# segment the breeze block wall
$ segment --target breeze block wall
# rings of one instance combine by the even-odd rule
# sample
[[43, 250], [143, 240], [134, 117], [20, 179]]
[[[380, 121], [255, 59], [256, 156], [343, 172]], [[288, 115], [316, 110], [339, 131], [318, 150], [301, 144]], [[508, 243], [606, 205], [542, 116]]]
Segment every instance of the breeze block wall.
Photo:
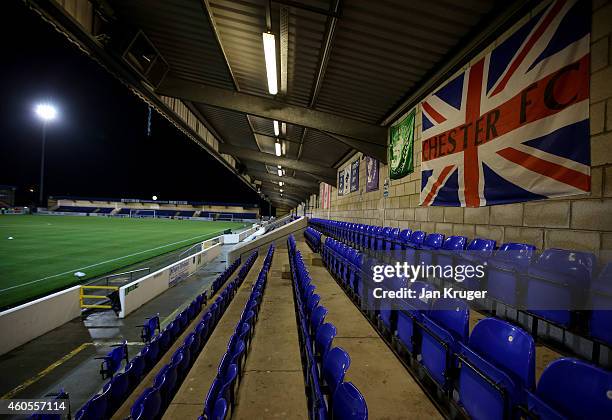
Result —
[[551, 247], [592, 251], [604, 261], [612, 261], [612, 0], [592, 0], [592, 7], [590, 101], [591, 193], [562, 198], [477, 208], [445, 207], [419, 207], [421, 148], [421, 121], [420, 110], [417, 106], [414, 151], [414, 172], [402, 179], [390, 181], [388, 198], [383, 196], [384, 181], [390, 176], [387, 166], [380, 164], [379, 190], [365, 193], [365, 160], [360, 152], [346, 161], [351, 162], [357, 156], [361, 156], [359, 190], [344, 196], [338, 196], [337, 189], [332, 188], [331, 209], [311, 208], [312, 216], [359, 223], [416, 229], [448, 235], [464, 235], [469, 238], [480, 237], [495, 239], [499, 244], [505, 242], [521, 242], [533, 244], [540, 249]]

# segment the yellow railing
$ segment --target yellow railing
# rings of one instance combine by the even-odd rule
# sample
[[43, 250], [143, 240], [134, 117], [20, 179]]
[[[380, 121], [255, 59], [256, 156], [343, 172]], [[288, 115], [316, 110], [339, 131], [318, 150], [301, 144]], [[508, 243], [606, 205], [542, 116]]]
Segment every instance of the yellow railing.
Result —
[[90, 304], [83, 303], [85, 299], [106, 299], [109, 298], [105, 295], [98, 295], [86, 294], [85, 291], [87, 289], [102, 290], [108, 290], [115, 291], [120, 288], [117, 286], [97, 286], [83, 285], [80, 289], [79, 299], [81, 308], [109, 309], [112, 309], [112, 305]]

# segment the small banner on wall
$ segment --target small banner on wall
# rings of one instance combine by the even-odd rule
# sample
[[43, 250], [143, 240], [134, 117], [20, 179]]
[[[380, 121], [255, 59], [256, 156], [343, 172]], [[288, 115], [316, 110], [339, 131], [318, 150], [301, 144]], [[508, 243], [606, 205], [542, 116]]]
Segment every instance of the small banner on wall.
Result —
[[366, 192], [375, 191], [379, 189], [379, 161], [371, 157], [366, 156]]
[[332, 189], [331, 185], [330, 185], [326, 183], [320, 183], [320, 207], [323, 209], [329, 209], [331, 206], [331, 189]]
[[350, 194], [351, 176], [351, 174], [350, 165], [344, 169], [344, 181], [343, 185], [344, 187], [344, 191], [343, 195], [347, 195]]
[[400, 121], [390, 127], [389, 157], [390, 179], [400, 179], [413, 172], [413, 154], [414, 132], [416, 109], [414, 109]]
[[359, 190], [359, 167], [360, 161], [361, 160], [357, 159], [356, 160], [352, 162], [350, 168], [351, 172], [350, 187], [350, 192], [355, 192]]
[[590, 191], [589, 84], [590, 42], [590, 5], [580, 0], [557, 0], [548, 4], [523, 24], [495, 41], [495, 48], [422, 101], [422, 182], [420, 200], [423, 206], [457, 206], [472, 207], [519, 202], [580, 194]]
[[344, 175], [344, 170], [339, 170], [338, 175], [338, 195], [340, 196], [344, 195]]

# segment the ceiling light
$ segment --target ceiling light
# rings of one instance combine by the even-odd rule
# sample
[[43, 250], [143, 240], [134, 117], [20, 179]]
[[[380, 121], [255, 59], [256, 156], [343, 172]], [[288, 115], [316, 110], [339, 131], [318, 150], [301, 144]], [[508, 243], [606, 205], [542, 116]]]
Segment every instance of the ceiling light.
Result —
[[282, 150], [280, 142], [279, 143], [278, 138], [275, 144], [275, 152], [276, 156], [280, 157], [282, 154]]
[[277, 120], [275, 120], [273, 121], [274, 131], [274, 135], [278, 137], [280, 133], [279, 126], [279, 124]]
[[265, 59], [267, 76], [268, 86], [269, 94], [276, 95], [278, 92], [277, 78], [276, 57], [275, 38], [274, 34], [266, 32], [262, 34], [263, 40]]
[[281, 187], [280, 192], [282, 193], [284, 191]]
[[283, 187], [282, 186], [285, 184], [281, 181], [279, 181], [279, 186]]
[[283, 175], [283, 171], [282, 169], [278, 169], [277, 172], [279, 177], [282, 177]]

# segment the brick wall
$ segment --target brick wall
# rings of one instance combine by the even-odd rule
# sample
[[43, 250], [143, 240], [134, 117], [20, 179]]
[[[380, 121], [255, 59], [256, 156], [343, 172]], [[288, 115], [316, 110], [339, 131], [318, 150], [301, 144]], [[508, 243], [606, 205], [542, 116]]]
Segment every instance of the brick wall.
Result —
[[415, 141], [415, 172], [403, 179], [390, 181], [388, 198], [383, 198], [383, 184], [388, 175], [388, 168], [381, 164], [380, 168], [379, 191], [365, 193], [365, 161], [360, 153], [356, 155], [362, 158], [360, 166], [360, 190], [345, 196], [338, 196], [336, 187], [332, 191], [331, 209], [325, 210], [318, 208], [312, 209], [313, 216], [361, 223], [423, 230], [429, 232], [491, 238], [501, 242], [522, 242], [534, 244], [540, 249], [554, 247], [586, 250], [594, 252], [603, 259], [612, 261], [612, 1], [593, 0], [592, 5], [590, 107], [592, 182], [590, 194], [533, 202], [475, 208], [439, 207], [419, 207], [421, 144], [420, 109], [417, 108], [417, 123]]

